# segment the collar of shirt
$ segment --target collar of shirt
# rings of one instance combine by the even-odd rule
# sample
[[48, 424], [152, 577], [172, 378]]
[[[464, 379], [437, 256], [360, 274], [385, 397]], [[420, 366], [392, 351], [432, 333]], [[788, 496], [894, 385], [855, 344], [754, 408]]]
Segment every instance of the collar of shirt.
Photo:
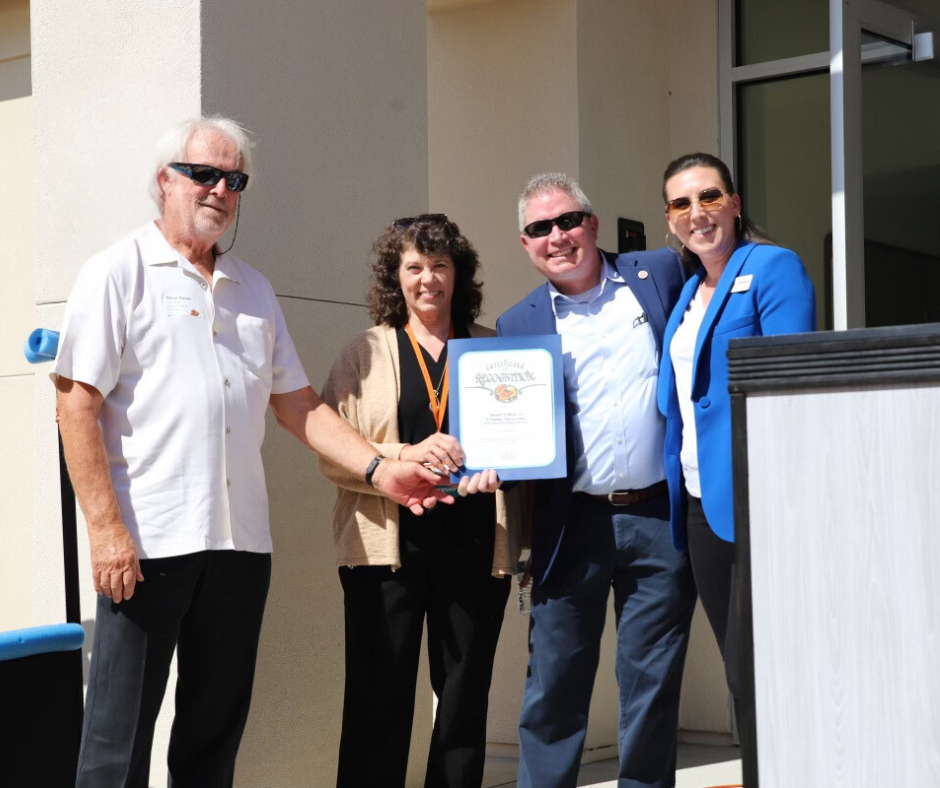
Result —
[[555, 318], [563, 317], [575, 306], [583, 304], [589, 304], [599, 297], [604, 294], [608, 281], [623, 285], [625, 281], [613, 265], [601, 256], [602, 265], [600, 283], [584, 293], [573, 296], [568, 296], [558, 291], [552, 283], [548, 284], [552, 307]]
[[[139, 239], [139, 248], [140, 258], [143, 264], [150, 266], [161, 265], [176, 265], [191, 273], [198, 274], [191, 262], [171, 246], [155, 222], [150, 222]], [[225, 252], [216, 258], [213, 275], [213, 286], [221, 279], [228, 279], [237, 283], [241, 283], [241, 278], [238, 271], [237, 259]]]
[[553, 288], [551, 293], [556, 329], [562, 340], [565, 387], [570, 406], [571, 445], [575, 461], [573, 491], [604, 494], [618, 490], [642, 489], [664, 478], [663, 460], [664, 422], [657, 408], [658, 353], [651, 327], [642, 319], [643, 307], [613, 265], [604, 258], [601, 279], [595, 288], [573, 297], [563, 295]]

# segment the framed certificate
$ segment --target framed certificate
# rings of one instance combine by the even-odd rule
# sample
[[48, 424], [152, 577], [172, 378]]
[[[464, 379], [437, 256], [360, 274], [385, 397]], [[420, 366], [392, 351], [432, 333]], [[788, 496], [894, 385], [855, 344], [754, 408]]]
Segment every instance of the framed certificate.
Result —
[[567, 472], [561, 339], [559, 335], [541, 335], [448, 340], [449, 385], [448, 414], [450, 433], [458, 439], [466, 454], [466, 467], [451, 480], [457, 482], [461, 476], [492, 468], [504, 481], [564, 477]]

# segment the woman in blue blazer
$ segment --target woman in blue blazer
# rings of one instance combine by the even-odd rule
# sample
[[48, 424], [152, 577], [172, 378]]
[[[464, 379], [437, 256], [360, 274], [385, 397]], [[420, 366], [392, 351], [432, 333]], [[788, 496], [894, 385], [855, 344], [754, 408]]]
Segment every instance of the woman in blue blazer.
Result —
[[658, 390], [658, 405], [667, 420], [665, 463], [670, 497], [673, 541], [679, 550], [688, 550], [700, 598], [719, 645], [732, 695], [738, 697], [737, 627], [735, 622], [731, 420], [726, 349], [731, 338], [814, 331], [815, 327], [815, 299], [813, 287], [798, 256], [766, 239], [744, 215], [727, 166], [713, 155], [698, 153], [677, 158], [665, 170], [663, 192], [669, 229], [682, 243], [681, 255], [691, 273], [666, 326]]

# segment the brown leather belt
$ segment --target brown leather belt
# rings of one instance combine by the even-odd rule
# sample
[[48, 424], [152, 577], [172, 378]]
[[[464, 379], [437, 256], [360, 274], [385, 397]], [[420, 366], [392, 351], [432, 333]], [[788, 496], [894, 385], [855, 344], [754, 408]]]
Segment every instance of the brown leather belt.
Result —
[[617, 491], [604, 495], [593, 494], [582, 492], [575, 493], [576, 497], [580, 497], [610, 504], [616, 506], [626, 506], [638, 503], [665, 494], [668, 490], [667, 482], [663, 480], [643, 489], [622, 491]]

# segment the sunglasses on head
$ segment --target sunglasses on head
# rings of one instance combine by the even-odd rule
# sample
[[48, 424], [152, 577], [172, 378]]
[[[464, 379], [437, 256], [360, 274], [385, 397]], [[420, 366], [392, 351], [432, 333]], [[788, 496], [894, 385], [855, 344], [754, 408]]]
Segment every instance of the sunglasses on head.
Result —
[[448, 223], [449, 220], [446, 214], [440, 213], [430, 214], [426, 213], [417, 215], [412, 217], [405, 217], [398, 219], [393, 222], [393, 226], [397, 229], [405, 229], [417, 223]]
[[683, 217], [689, 214], [694, 202], [698, 202], [700, 207], [704, 211], [716, 211], [722, 209], [725, 194], [721, 189], [715, 188], [702, 190], [697, 197], [678, 197], [666, 203], [666, 212], [670, 218], [675, 219]]
[[548, 236], [551, 232], [553, 226], [557, 226], [561, 231], [569, 231], [581, 225], [585, 217], [592, 214], [585, 211], [570, 211], [562, 214], [554, 218], [535, 221], [531, 223], [524, 228], [524, 233], [531, 238], [536, 238]]
[[209, 165], [178, 162], [172, 162], [168, 166], [172, 169], [184, 175], [200, 185], [211, 187], [215, 186], [221, 179], [225, 179], [227, 190], [234, 192], [241, 192], [246, 188], [249, 176], [238, 170], [225, 171]]

